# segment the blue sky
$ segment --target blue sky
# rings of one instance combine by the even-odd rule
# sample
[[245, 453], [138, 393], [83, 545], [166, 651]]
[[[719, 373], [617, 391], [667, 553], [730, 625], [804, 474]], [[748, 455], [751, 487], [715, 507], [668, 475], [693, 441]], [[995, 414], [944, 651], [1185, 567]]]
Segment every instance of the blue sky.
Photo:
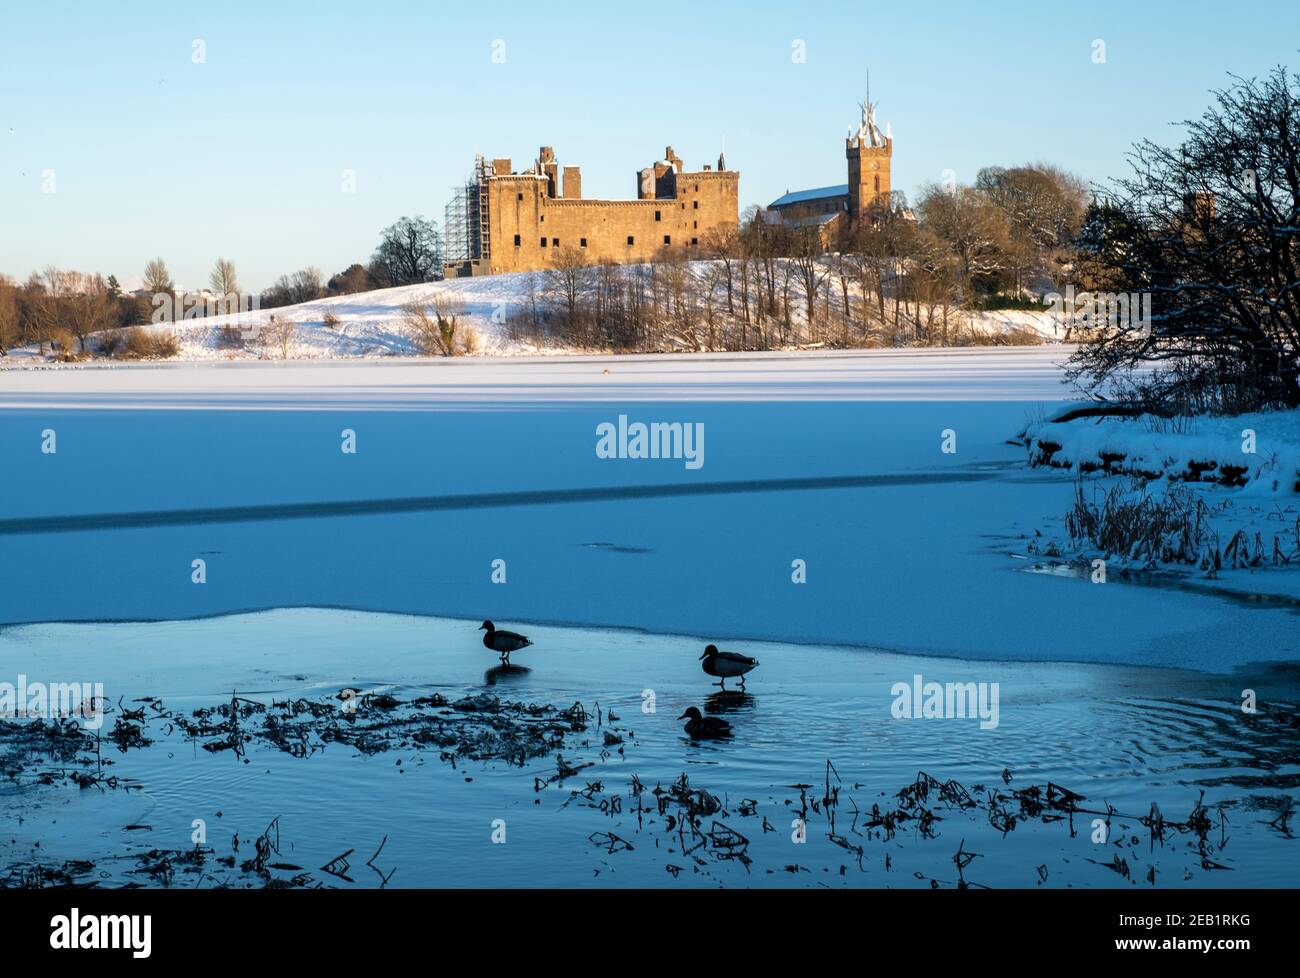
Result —
[[[741, 172], [741, 204], [767, 203], [787, 190], [844, 182], [843, 135], [855, 121], [868, 67], [874, 99], [895, 133], [894, 186], [911, 195], [950, 169], [965, 182], [982, 166], [1047, 159], [1097, 181], [1122, 172], [1126, 148], [1142, 136], [1172, 140], [1171, 122], [1199, 113], [1229, 72], [1259, 75], [1278, 62], [1300, 68], [1300, 3], [1265, 0], [1238, 5], [1195, 2], [814, 3], [514, 3], [370, 2], [226, 3], [38, 3], [7, 6], [0, 40], [0, 271], [19, 278], [48, 264], [137, 279], [146, 260], [162, 254], [182, 286], [202, 285], [218, 255], [235, 260], [244, 287], [263, 288], [279, 275], [312, 264], [329, 274], [369, 257], [381, 229], [405, 213], [440, 218], [452, 184], [464, 178], [477, 151], [528, 165], [542, 144], [554, 146], [561, 163], [582, 165], [584, 196], [631, 197], [635, 172], [672, 146], [691, 168], [715, 160], [725, 136], [728, 164]], [[344, 170], [355, 172], [356, 193], [343, 193]], [[1105, 41], [1105, 63], [1092, 60], [1097, 39]], [[206, 45], [206, 61], [194, 62], [195, 40]], [[504, 64], [491, 57], [497, 40], [504, 41]], [[806, 61], [793, 59], [795, 41], [805, 44]]]

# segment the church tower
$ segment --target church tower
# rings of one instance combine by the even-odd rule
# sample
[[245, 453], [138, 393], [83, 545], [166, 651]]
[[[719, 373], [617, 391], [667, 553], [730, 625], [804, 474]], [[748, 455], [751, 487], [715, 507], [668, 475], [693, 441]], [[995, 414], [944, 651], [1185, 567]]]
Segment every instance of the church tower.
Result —
[[875, 123], [875, 104], [870, 101], [868, 88], [867, 99], [862, 104], [862, 116], [859, 130], [846, 139], [849, 205], [850, 214], [855, 223], [863, 218], [876, 200], [882, 198], [887, 204], [890, 193], [890, 169], [892, 154], [892, 135], [883, 134]]

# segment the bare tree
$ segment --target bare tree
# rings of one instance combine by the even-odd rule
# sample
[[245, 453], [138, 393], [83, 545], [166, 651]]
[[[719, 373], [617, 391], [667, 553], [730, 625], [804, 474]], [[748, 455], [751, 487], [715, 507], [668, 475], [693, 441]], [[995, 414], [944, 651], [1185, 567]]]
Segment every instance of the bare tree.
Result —
[[221, 296], [226, 296], [239, 293], [239, 288], [234, 263], [224, 258], [218, 258], [210, 274], [209, 283], [212, 290]]
[[370, 273], [381, 285], [389, 287], [426, 282], [439, 276], [441, 259], [441, 242], [435, 223], [431, 220], [418, 216], [402, 218], [384, 231], [371, 261]]
[[66, 327], [77, 340], [79, 353], [86, 353], [86, 340], [92, 335], [108, 328], [113, 324], [113, 303], [104, 280], [100, 275], [87, 276], [72, 272], [67, 281], [67, 294], [65, 298], [63, 319]]
[[821, 284], [828, 274], [828, 269], [823, 260], [824, 250], [820, 229], [815, 225], [796, 228], [791, 235], [791, 251], [804, 293], [807, 327], [810, 340], [815, 342], [819, 337], [816, 313], [816, 300]]
[[1008, 243], [1008, 222], [1004, 213], [987, 195], [971, 187], [961, 185], [951, 190], [933, 184], [923, 191], [918, 208], [921, 223], [945, 240], [957, 257], [963, 281], [972, 284], [976, 278], [994, 279], [1007, 267], [1006, 255]]
[[1094, 391], [1103, 395], [1106, 382], [1134, 368], [1155, 365], [1157, 373], [1146, 394], [1156, 411], [1245, 410], [1274, 405], [1300, 407], [1300, 192], [1300, 75], [1278, 66], [1264, 80], [1240, 79], [1215, 95], [1214, 103], [1199, 119], [1185, 121], [1183, 144], [1169, 148], [1144, 140], [1130, 153], [1134, 171], [1089, 211], [1080, 242], [1091, 263], [1111, 272], [1111, 281], [1127, 296], [1149, 296], [1151, 316], [1123, 316], [1078, 351], [1072, 363], [1072, 377], [1087, 376]]
[[562, 303], [568, 326], [575, 336], [581, 333], [580, 306], [590, 286], [591, 278], [591, 266], [581, 249], [568, 245], [553, 253], [550, 264], [545, 274], [545, 287], [547, 292], [558, 297]]
[[[165, 262], [160, 256], [146, 263], [143, 274], [143, 290], [148, 297], [155, 314], [162, 319], [181, 319], [181, 310], [172, 301], [175, 295], [175, 284]], [[161, 297], [165, 297], [166, 301], [159, 301]]]
[[146, 264], [143, 275], [143, 289], [149, 293], [171, 293], [174, 289], [174, 283], [164, 260], [159, 256]]
[[0, 357], [7, 356], [9, 349], [17, 345], [19, 341], [19, 328], [18, 291], [14, 284], [6, 277], [0, 274]]
[[701, 245], [705, 254], [721, 263], [725, 282], [728, 315], [735, 315], [734, 291], [734, 268], [739, 262], [741, 255], [741, 246], [739, 228], [733, 224], [722, 224], [709, 229], [701, 238]]
[[330, 277], [327, 283], [327, 289], [334, 294], [349, 294], [365, 291], [374, 287], [369, 271], [362, 264], [354, 263], [344, 270]]
[[1050, 164], [1041, 163], [1011, 168], [989, 167], [979, 170], [974, 187], [983, 193], [1005, 213], [1010, 223], [1043, 250], [1067, 246], [1077, 236], [1089, 198], [1088, 186], [1081, 178]]

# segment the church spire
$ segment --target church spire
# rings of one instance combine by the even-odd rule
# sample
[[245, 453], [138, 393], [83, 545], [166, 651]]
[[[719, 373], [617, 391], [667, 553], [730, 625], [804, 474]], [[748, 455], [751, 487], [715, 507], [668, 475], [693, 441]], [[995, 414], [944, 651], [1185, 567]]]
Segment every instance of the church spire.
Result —
[[855, 138], [864, 145], [874, 147], [884, 146], [886, 137], [876, 124], [876, 105], [870, 99], [870, 93], [869, 70], [867, 74], [865, 99], [860, 105], [862, 114], [860, 126]]

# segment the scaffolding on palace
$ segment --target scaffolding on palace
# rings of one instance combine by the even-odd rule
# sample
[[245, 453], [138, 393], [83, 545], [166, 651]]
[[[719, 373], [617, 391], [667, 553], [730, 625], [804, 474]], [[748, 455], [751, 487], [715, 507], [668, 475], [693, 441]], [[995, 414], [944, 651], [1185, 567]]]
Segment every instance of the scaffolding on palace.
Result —
[[454, 263], [490, 258], [488, 191], [486, 178], [492, 175], [491, 166], [480, 153], [475, 158], [474, 171], [464, 183], [453, 188], [451, 197], [444, 211], [444, 261]]

